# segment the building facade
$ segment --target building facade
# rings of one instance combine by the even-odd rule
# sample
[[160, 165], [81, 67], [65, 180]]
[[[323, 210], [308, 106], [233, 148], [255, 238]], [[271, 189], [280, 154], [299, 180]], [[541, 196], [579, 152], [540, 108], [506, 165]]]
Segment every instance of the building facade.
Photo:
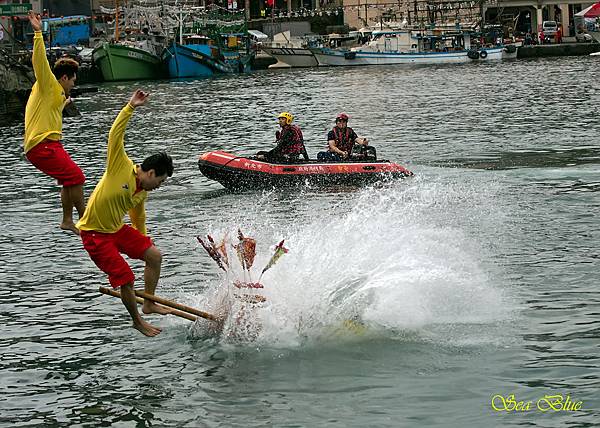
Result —
[[565, 35], [574, 35], [573, 15], [594, 3], [587, 0], [490, 0], [482, 1], [450, 0], [417, 0], [393, 2], [389, 0], [343, 0], [344, 20], [351, 27], [358, 29], [363, 27], [376, 28], [387, 23], [399, 24], [404, 23], [411, 26], [426, 26], [433, 22], [450, 26], [458, 24], [462, 26], [479, 25], [482, 15], [486, 25], [500, 25], [505, 28], [505, 36], [519, 36], [529, 32], [538, 33], [543, 21], [550, 20], [557, 21], [562, 28]]
[[[4, 15], [0, 16], [0, 46], [5, 46], [10, 45], [11, 47], [23, 40], [25, 37], [24, 33], [26, 30], [28, 23], [27, 17], [23, 14], [18, 16]], [[15, 0], [0, 0], [0, 5], [19, 4], [31, 4], [33, 10], [39, 13], [42, 11], [42, 0], [33, 0], [29, 1]]]

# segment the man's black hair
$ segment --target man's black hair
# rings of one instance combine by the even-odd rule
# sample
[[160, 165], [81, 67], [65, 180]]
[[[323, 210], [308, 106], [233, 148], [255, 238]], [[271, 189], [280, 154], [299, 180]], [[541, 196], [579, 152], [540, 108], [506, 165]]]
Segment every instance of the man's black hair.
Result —
[[149, 170], [154, 169], [156, 176], [161, 176], [166, 174], [171, 177], [174, 169], [172, 159], [166, 152], [160, 152], [146, 158], [141, 165], [141, 167], [144, 172], [148, 172]]
[[74, 77], [78, 70], [79, 66], [78, 62], [71, 58], [59, 58], [55, 63], [53, 69], [53, 73], [58, 80], [65, 75], [70, 79]]

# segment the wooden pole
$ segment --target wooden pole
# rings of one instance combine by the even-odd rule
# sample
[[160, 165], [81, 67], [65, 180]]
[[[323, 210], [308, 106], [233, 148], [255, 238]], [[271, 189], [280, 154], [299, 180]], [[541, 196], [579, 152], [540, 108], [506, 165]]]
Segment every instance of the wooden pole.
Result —
[[119, 32], [119, 9], [118, 0], [115, 0], [115, 11], [116, 9], [115, 16], [115, 36], [114, 34], [115, 39], [115, 43], [118, 43], [120, 35]]
[[[135, 290], [136, 296], [137, 294], [136, 300], [138, 303], [143, 304], [144, 298], [155, 302], [171, 308], [171, 314], [193, 321], [196, 321], [196, 315], [210, 320], [217, 321], [217, 317], [215, 316], [188, 306], [179, 304], [175, 302], [156, 296], [151, 295], [139, 290]], [[108, 295], [121, 298], [120, 292], [114, 290], [106, 287], [99, 287], [99, 292]]]
[[[171, 314], [187, 319], [191, 321], [196, 321], [197, 317], [191, 314], [175, 309], [171, 309]], [[119, 298], [121, 298], [120, 292], [104, 287], [99, 287], [99, 291], [104, 294]], [[144, 304], [144, 299], [140, 297], [136, 297], [137, 304]]]
[[199, 310], [195, 308], [172, 301], [158, 296], [152, 295], [140, 290], [134, 290], [136, 295], [145, 299], [147, 299], [160, 304], [186, 312], [190, 313], [203, 318], [215, 321], [219, 321], [217, 317], [213, 315]]

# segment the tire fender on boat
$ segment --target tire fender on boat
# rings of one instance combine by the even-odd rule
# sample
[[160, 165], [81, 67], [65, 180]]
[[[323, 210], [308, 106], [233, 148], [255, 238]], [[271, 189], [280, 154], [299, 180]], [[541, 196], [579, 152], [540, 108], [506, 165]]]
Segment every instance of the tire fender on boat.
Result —
[[475, 50], [469, 50], [467, 53], [467, 55], [470, 59], [475, 60], [479, 59], [479, 52], [478, 52]]
[[482, 60], [483, 59], [487, 58], [488, 54], [486, 50], [482, 50], [479, 52], [479, 56]]

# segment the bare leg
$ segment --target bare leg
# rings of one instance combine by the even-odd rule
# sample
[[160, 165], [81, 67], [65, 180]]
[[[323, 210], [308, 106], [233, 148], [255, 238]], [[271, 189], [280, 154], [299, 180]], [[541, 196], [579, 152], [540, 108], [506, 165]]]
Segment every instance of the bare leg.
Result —
[[77, 211], [80, 219], [85, 211], [85, 203], [83, 191], [83, 184], [79, 185], [68, 187], [69, 192], [73, 205]]
[[[158, 249], [153, 244], [153, 246], [147, 249], [144, 254], [144, 259], [146, 263], [144, 272], [145, 290], [146, 293], [154, 295], [160, 275], [161, 269], [162, 255]], [[157, 304], [149, 300], [145, 299], [142, 308], [142, 312], [146, 314], [155, 313], [165, 315], [172, 312], [166, 307]]]
[[75, 226], [73, 219], [73, 208], [76, 208], [80, 217], [82, 216], [85, 209], [83, 193], [83, 184], [74, 186], [64, 187], [61, 190], [61, 198], [63, 213], [63, 218], [60, 227], [64, 230], [69, 230], [79, 235], [79, 231]]
[[151, 337], [158, 335], [163, 330], [150, 324], [141, 317], [137, 309], [137, 304], [133, 287], [133, 284], [128, 284], [121, 287], [121, 300], [129, 313], [133, 321], [133, 327], [145, 335]]

